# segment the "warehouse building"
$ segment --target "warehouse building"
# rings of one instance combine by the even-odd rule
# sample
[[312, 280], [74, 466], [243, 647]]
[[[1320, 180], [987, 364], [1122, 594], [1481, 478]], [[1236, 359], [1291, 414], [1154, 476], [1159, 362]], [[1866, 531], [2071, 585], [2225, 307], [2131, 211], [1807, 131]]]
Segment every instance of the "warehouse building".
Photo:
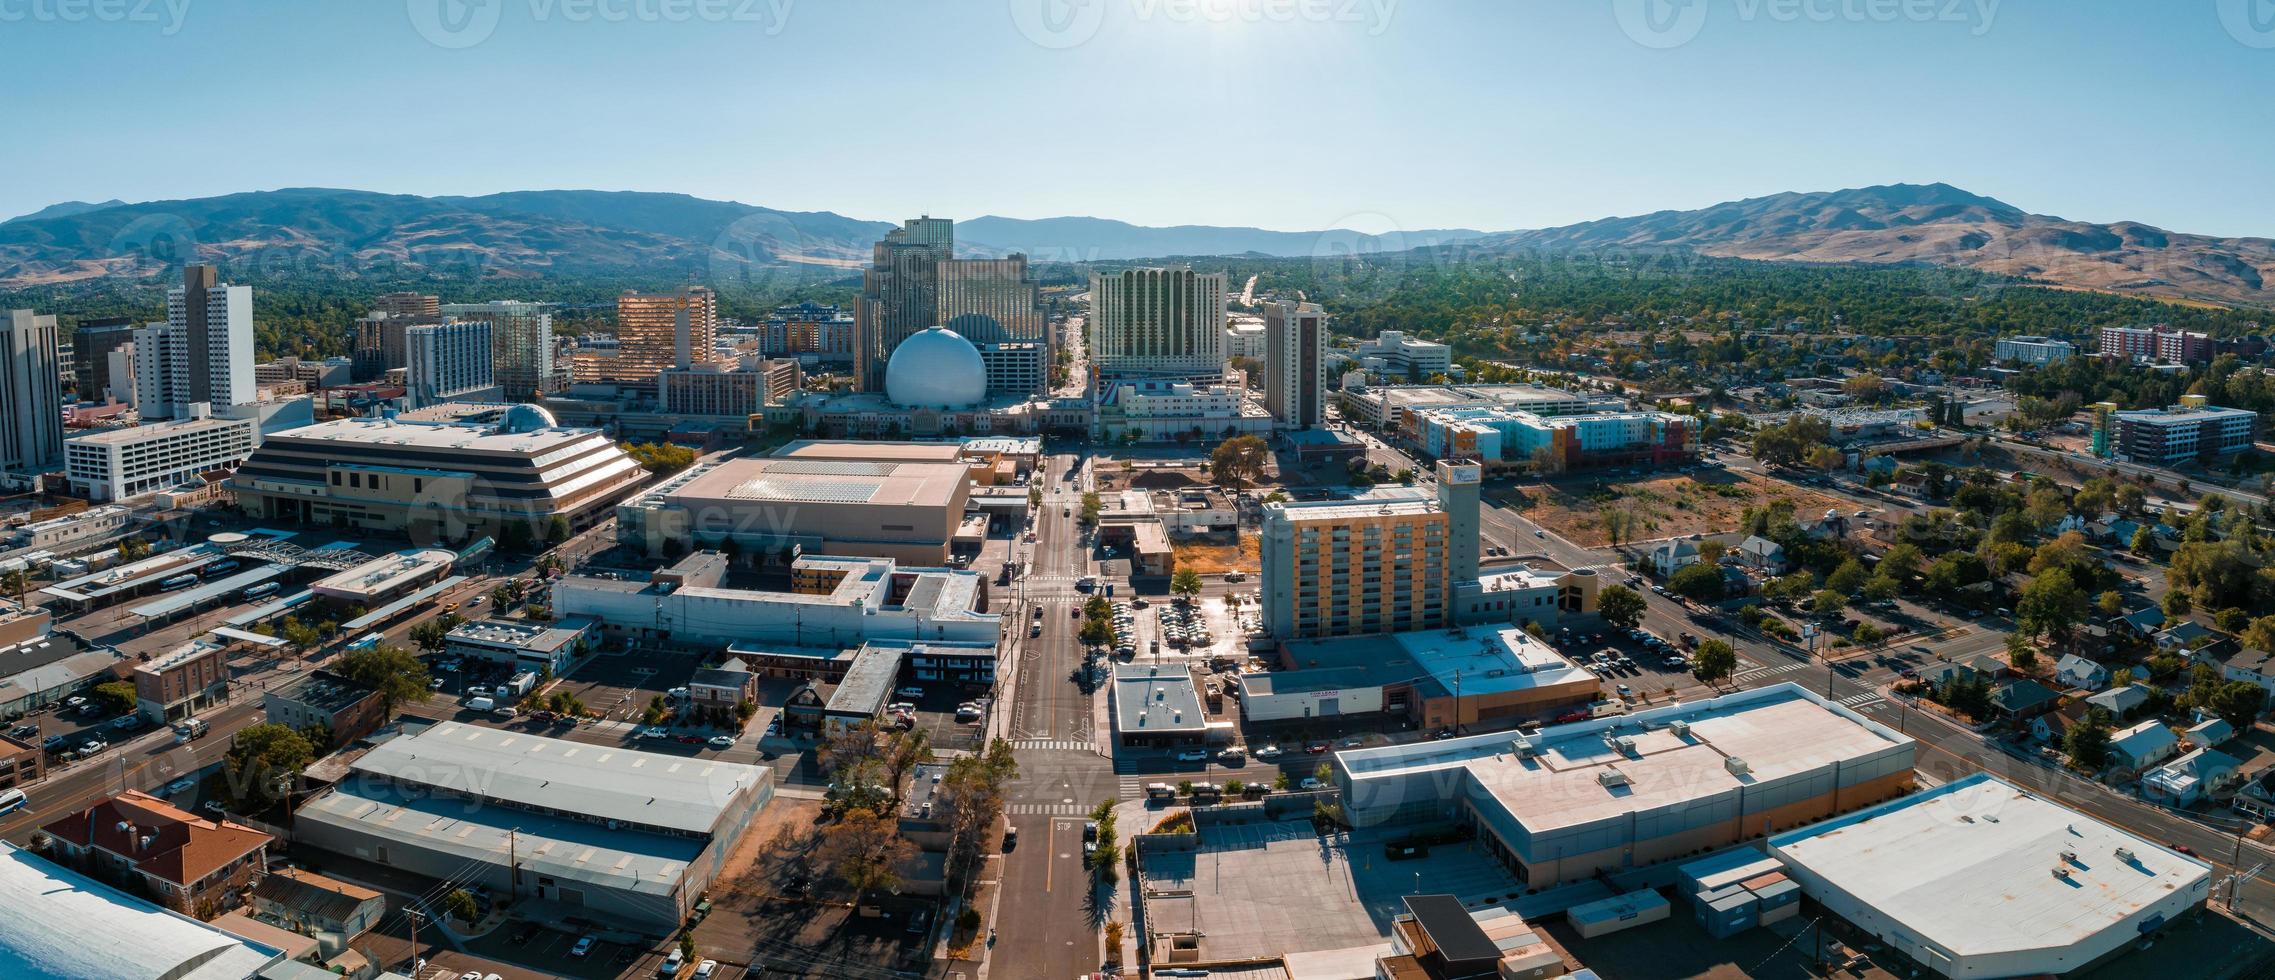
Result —
[[1275, 722], [1382, 712], [1431, 730], [1498, 719], [1543, 717], [1595, 700], [1602, 692], [1598, 677], [1517, 627], [1478, 628], [1283, 643], [1279, 651], [1279, 670], [1240, 674], [1242, 714], [1250, 722]]
[[1530, 887], [1546, 887], [1675, 859], [1859, 809], [1905, 793], [1913, 784], [1914, 740], [1790, 683], [1618, 716], [1552, 726], [1531, 735], [1500, 733], [1339, 752], [1334, 757], [1335, 778], [1350, 822], [1359, 827], [1454, 824], [1473, 828], [1481, 844]]
[[1978, 774], [1770, 840], [1769, 848], [1812, 900], [1938, 975], [1959, 978], [2071, 975], [2145, 943], [2162, 928], [2201, 906], [2209, 896], [2214, 869], [2196, 859], [2032, 794], [1987, 774]]
[[659, 553], [667, 546], [717, 548], [732, 540], [742, 555], [765, 556], [800, 549], [803, 553], [879, 557], [923, 565], [945, 565], [969, 497], [969, 468], [960, 462], [910, 462], [893, 459], [850, 460], [791, 457], [726, 459], [700, 463], [616, 508], [618, 539], [622, 544]]
[[648, 473], [599, 429], [560, 428], [546, 410], [534, 405], [517, 406], [448, 420], [408, 420], [389, 417], [341, 419], [271, 434], [229, 483], [241, 507], [257, 518], [413, 535], [418, 540], [464, 540], [483, 535], [500, 536], [507, 525], [517, 525], [542, 540], [553, 517], [565, 518], [573, 530], [586, 527], [606, 516], [607, 505], [647, 479]]
[[504, 899], [531, 898], [585, 910], [592, 917], [661, 935], [681, 923], [774, 790], [771, 769], [585, 744], [516, 732], [446, 722], [387, 740], [350, 764], [353, 776], [312, 799], [294, 815], [295, 842], [426, 876], [483, 886]]
[[598, 636], [598, 623], [586, 616], [564, 616], [548, 623], [522, 619], [488, 619], [463, 623], [446, 634], [444, 651], [447, 656], [473, 659], [542, 675], [565, 675], [581, 644], [588, 644]]
[[989, 582], [981, 573], [947, 568], [903, 568], [890, 559], [810, 555], [793, 562], [791, 591], [765, 591], [725, 587], [728, 561], [717, 552], [699, 552], [651, 575], [618, 577], [572, 576], [559, 580], [552, 590], [557, 614], [597, 619], [609, 633], [642, 642], [713, 648], [745, 644], [840, 650], [870, 640], [892, 639], [994, 643], [1001, 633], [1001, 615], [989, 612]]

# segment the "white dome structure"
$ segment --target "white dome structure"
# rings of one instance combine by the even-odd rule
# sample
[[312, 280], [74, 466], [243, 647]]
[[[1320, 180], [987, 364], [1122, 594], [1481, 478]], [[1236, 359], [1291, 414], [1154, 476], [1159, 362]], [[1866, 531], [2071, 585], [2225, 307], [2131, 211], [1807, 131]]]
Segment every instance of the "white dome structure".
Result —
[[885, 376], [886, 395], [893, 404], [906, 408], [954, 408], [978, 404], [986, 398], [986, 369], [974, 344], [953, 330], [936, 326], [914, 334], [901, 342], [890, 357]]
[[505, 410], [497, 427], [498, 432], [504, 434], [525, 434], [558, 427], [558, 422], [549, 410], [537, 405], [524, 403], [515, 405]]

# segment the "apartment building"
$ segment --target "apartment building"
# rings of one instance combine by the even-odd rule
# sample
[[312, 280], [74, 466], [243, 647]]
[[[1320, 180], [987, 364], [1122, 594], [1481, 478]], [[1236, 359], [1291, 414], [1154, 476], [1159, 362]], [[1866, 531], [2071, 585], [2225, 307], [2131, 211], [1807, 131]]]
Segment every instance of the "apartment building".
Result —
[[802, 386], [803, 374], [796, 359], [783, 358], [758, 362], [713, 362], [666, 370], [659, 374], [659, 402], [665, 414], [745, 416], [761, 412], [766, 405], [788, 396]]
[[1190, 269], [1141, 268], [1112, 273], [1094, 273], [1091, 278], [1093, 362], [1101, 375], [1108, 378], [1161, 377], [1216, 379], [1224, 372], [1227, 278], [1223, 273], [1197, 273]]
[[486, 321], [491, 327], [492, 377], [507, 401], [528, 401], [536, 396], [560, 390], [555, 381], [555, 343], [551, 320], [553, 304], [504, 300], [479, 303], [441, 305], [439, 314], [450, 319]]
[[1265, 328], [1264, 389], [1266, 410], [1286, 428], [1312, 429], [1324, 424], [1328, 386], [1326, 378], [1327, 316], [1317, 303], [1283, 303], [1268, 304], [1265, 315]]
[[72, 336], [72, 345], [76, 391], [81, 400], [103, 401], [107, 396], [122, 401], [132, 400], [131, 377], [122, 381], [114, 376], [112, 353], [130, 344], [139, 325], [130, 317], [83, 318], [76, 324]]
[[715, 355], [717, 322], [716, 295], [706, 287], [692, 286], [665, 293], [624, 292], [618, 299], [617, 349], [613, 357], [593, 359], [598, 380], [653, 384], [661, 371], [712, 361]]
[[63, 462], [63, 428], [59, 334], [55, 317], [23, 309], [8, 311], [0, 321], [0, 483], [28, 486], [41, 474], [61, 469]]
[[1376, 339], [1359, 345], [1356, 352], [1361, 365], [1379, 375], [1410, 381], [1426, 381], [1435, 376], [1454, 373], [1451, 346], [1409, 336], [1399, 331], [1382, 331]]
[[185, 269], [183, 284], [167, 290], [168, 319], [162, 324], [154, 323], [135, 332], [137, 405], [144, 419], [188, 419], [191, 405], [204, 402], [217, 410], [253, 402], [258, 398], [254, 373], [253, 297], [251, 287], [220, 283], [212, 266], [191, 265]]
[[2099, 353], [2106, 358], [2121, 358], [2138, 361], [2156, 361], [2184, 364], [2207, 363], [2216, 351], [2216, 344], [2207, 334], [2183, 331], [2164, 324], [2148, 327], [2103, 327], [2099, 336]]
[[97, 501], [124, 501], [194, 481], [206, 473], [234, 468], [251, 456], [259, 441], [258, 420], [207, 417], [200, 413], [181, 420], [86, 432], [64, 440], [65, 472], [75, 494]]
[[406, 349], [405, 382], [409, 407], [417, 408], [448, 401], [495, 399], [498, 393], [494, 378], [492, 325], [487, 320], [457, 320], [444, 323], [411, 327], [405, 331]]
[[193, 641], [168, 653], [138, 664], [133, 675], [139, 713], [154, 723], [167, 724], [187, 718], [227, 698], [228, 671], [224, 647], [216, 643]]
[[1287, 640], [1438, 629], [1455, 623], [1455, 586], [1477, 581], [1480, 469], [1477, 465], [1440, 461], [1436, 494], [1410, 488], [1381, 488], [1351, 500], [1266, 503], [1261, 528], [1263, 624], [1272, 637]]
[[2115, 437], [2110, 442], [2113, 454], [2128, 461], [2148, 465], [2171, 465], [2188, 461], [2222, 459], [2251, 449], [2256, 433], [2258, 414], [2247, 410], [2210, 406], [2202, 396], [2186, 396], [2181, 404], [2165, 408], [2110, 412]]
[[266, 868], [267, 848], [275, 840], [268, 835], [236, 823], [203, 819], [148, 793], [132, 790], [46, 823], [42, 829], [53, 842], [59, 862], [99, 879], [123, 885], [137, 884], [162, 907], [206, 920], [229, 908]]
[[2065, 361], [2074, 354], [2074, 346], [2067, 341], [2034, 334], [2000, 338], [1995, 342], [1994, 357], [1999, 362], [2041, 366]]

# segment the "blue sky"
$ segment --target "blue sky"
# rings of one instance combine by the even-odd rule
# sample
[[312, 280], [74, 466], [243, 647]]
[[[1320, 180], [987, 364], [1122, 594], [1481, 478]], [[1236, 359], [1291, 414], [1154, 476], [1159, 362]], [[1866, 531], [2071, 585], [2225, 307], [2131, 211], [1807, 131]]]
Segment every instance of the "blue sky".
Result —
[[1538, 227], [1783, 191], [1942, 180], [2040, 213], [2226, 235], [2275, 234], [2275, 0], [351, 0], [0, 0], [0, 65], [7, 65], [8, 148], [0, 154], [0, 215], [21, 213], [64, 199], [153, 200], [310, 184], [436, 195], [566, 187], [668, 191], [864, 217], [1092, 214], [1148, 224], [1209, 223], [1296, 230]]

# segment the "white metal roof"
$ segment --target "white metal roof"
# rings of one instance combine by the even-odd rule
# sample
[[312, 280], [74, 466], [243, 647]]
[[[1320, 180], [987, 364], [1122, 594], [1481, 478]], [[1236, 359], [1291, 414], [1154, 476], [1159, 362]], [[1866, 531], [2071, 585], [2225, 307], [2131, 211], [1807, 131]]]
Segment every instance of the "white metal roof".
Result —
[[770, 771], [759, 767], [586, 744], [497, 729], [446, 722], [383, 742], [353, 763], [354, 770], [486, 799], [692, 833], [710, 833], [727, 807], [762, 783]]
[[127, 896], [112, 888], [0, 841], [0, 893], [11, 897], [0, 905], [0, 976], [54, 978], [58, 980], [113, 980], [136, 977], [166, 977], [172, 980], [243, 980], [282, 957], [281, 951], [229, 935], [199, 922]]
[[2210, 877], [2211, 867], [2134, 834], [2050, 802], [1984, 773], [1770, 840], [1772, 853], [1874, 908], [1901, 926], [1962, 957], [2067, 946], [2086, 940], [2177, 891], [2196, 887]]

